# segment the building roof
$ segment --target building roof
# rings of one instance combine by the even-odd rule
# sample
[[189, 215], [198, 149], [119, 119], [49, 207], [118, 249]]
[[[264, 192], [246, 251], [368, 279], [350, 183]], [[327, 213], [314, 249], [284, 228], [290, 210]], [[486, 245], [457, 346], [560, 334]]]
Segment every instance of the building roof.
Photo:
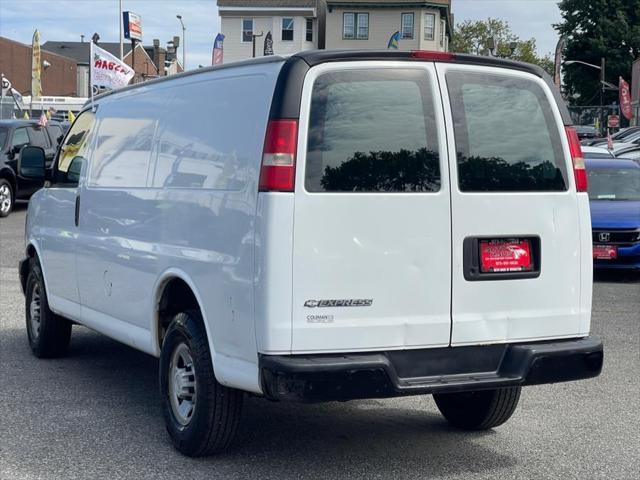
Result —
[[312, 8], [316, 7], [316, 0], [218, 0], [217, 3], [219, 7], [249, 7], [272, 8], [301, 8], [308, 7]]
[[[90, 64], [90, 41], [80, 42], [48, 41], [43, 44], [41, 48], [43, 50], [74, 59], [79, 64]], [[114, 56], [119, 57], [119, 43], [115, 42], [99, 42], [98, 46], [106, 50]], [[126, 41], [123, 45], [123, 50], [125, 57], [131, 50], [131, 44]]]
[[410, 5], [423, 6], [435, 5], [450, 6], [451, 0], [374, 0], [327, 0], [327, 4], [332, 5], [349, 5], [351, 6], [360, 4], [370, 6], [382, 6], [389, 7]]

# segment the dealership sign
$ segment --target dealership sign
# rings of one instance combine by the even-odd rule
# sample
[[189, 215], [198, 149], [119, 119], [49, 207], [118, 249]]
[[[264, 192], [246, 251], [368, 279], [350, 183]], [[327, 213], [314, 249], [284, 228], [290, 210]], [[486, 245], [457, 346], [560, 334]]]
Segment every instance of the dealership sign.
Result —
[[142, 41], [142, 33], [141, 18], [139, 15], [129, 11], [125, 11], [123, 14], [124, 36], [126, 39]]

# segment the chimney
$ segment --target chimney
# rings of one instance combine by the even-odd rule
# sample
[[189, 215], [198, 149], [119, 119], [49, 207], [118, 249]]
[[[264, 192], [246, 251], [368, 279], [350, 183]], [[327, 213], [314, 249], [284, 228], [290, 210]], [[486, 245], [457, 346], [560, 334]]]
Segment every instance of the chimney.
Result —
[[84, 43], [84, 39], [85, 35], [83, 34], [80, 35], [81, 39], [81, 43]]
[[161, 65], [160, 52], [160, 40], [158, 39], [153, 39], [153, 54], [152, 59], [158, 72], [158, 75], [160, 75], [161, 68], [163, 67], [163, 62]]

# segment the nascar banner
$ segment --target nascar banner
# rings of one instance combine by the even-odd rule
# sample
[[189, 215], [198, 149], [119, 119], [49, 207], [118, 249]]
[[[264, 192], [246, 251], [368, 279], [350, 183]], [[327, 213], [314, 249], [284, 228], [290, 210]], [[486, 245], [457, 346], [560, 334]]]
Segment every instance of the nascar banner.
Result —
[[91, 42], [90, 50], [91, 60], [91, 81], [92, 87], [102, 87], [112, 89], [116, 89], [126, 86], [134, 76], [135, 73], [133, 69], [105, 50], [99, 47], [93, 42]]

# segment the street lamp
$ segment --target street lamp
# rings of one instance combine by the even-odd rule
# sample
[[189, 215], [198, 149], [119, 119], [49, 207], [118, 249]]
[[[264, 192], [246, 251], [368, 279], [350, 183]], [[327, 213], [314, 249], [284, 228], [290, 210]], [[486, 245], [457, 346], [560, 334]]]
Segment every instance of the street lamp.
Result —
[[604, 95], [606, 87], [605, 74], [605, 58], [601, 56], [601, 64], [600, 66], [582, 61], [578, 60], [566, 60], [563, 65], [580, 64], [596, 69], [600, 71], [600, 82], [601, 86], [600, 91], [600, 101], [601, 111], [600, 115], [601, 119], [601, 125], [603, 120], [604, 108]]
[[186, 42], [185, 34], [186, 28], [182, 19], [182, 16], [178, 14], [176, 17], [180, 22], [182, 29], [183, 34], [182, 37], [183, 62], [183, 71], [186, 71], [186, 52], [185, 48]]

